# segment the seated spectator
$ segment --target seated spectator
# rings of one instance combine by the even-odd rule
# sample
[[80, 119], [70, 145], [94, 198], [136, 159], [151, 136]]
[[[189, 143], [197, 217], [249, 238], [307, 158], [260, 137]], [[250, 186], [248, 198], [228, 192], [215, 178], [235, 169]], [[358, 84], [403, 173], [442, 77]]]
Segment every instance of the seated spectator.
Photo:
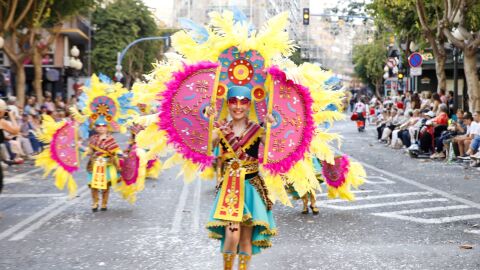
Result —
[[21, 125], [21, 132], [22, 137], [27, 138], [30, 142], [33, 152], [32, 154], [35, 155], [41, 152], [42, 148], [42, 145], [35, 135], [35, 129], [33, 124], [32, 123], [32, 117], [26, 114], [22, 114]]
[[57, 97], [56, 95], [55, 102], [55, 106], [57, 110], [64, 110], [66, 109], [66, 105], [64, 101], [63, 100], [62, 96], [58, 95]]
[[[412, 115], [407, 122], [400, 126], [400, 130], [398, 134], [398, 138], [401, 140], [402, 144], [406, 147], [410, 147], [411, 143], [415, 139], [412, 139], [411, 132], [420, 119], [420, 111], [419, 109], [415, 109], [412, 113]], [[412, 137], [415, 138], [415, 135]]]
[[386, 142], [388, 145], [388, 143], [391, 139], [391, 135], [394, 129], [398, 127], [407, 121], [403, 113], [403, 110], [394, 108], [392, 111], [392, 115], [394, 115], [391, 119], [391, 120], [384, 130], [382, 134], [382, 139], [381, 137], [382, 142]]
[[404, 117], [404, 122], [399, 126], [395, 128], [392, 132], [392, 136], [390, 146], [391, 147], [396, 149], [401, 148], [403, 144], [399, 136], [400, 133], [404, 131], [407, 126], [408, 126], [410, 118], [414, 117], [413, 116], [413, 111], [409, 111], [406, 117]]
[[31, 115], [35, 115], [38, 114], [38, 113], [35, 107], [35, 99], [34, 97], [30, 97], [27, 99], [27, 103], [24, 108], [24, 113]]
[[450, 125], [448, 126], [447, 130], [443, 131], [439, 137], [435, 138], [435, 147], [436, 152], [429, 157], [433, 159], [438, 158], [445, 158], [446, 154], [444, 151], [444, 146], [447, 144], [456, 136], [462, 135], [466, 133], [467, 127], [464, 123], [463, 118], [463, 114], [460, 114], [463, 110], [458, 110], [457, 120], [455, 121], [452, 120]]
[[376, 119], [376, 123], [375, 121], [377, 132], [377, 138], [380, 142], [383, 131], [386, 126], [387, 121], [390, 117], [390, 111], [385, 110], [381, 113], [378, 113]]
[[473, 122], [470, 130], [471, 142], [469, 148], [466, 153], [467, 156], [473, 155], [479, 150], [480, 144], [480, 111], [478, 111], [473, 114], [474, 122]]
[[431, 98], [432, 95], [431, 92], [422, 92], [421, 99], [421, 105], [420, 109], [423, 110], [430, 110], [431, 108], [432, 103]]
[[[431, 103], [431, 110], [437, 115], [438, 115], [440, 106], [442, 103], [441, 98], [440, 100], [440, 95], [438, 93], [434, 93], [432, 96]], [[447, 115], [448, 113], [448, 106], [447, 108]]]
[[50, 92], [46, 92], [44, 101], [43, 106], [45, 106], [47, 109], [47, 111], [54, 112], [55, 110], [55, 105], [53, 101], [52, 102], [52, 97]]
[[425, 153], [429, 153], [433, 152], [433, 148], [434, 128], [431, 120], [434, 116], [435, 118], [435, 113], [432, 111], [430, 111], [424, 114], [425, 118], [420, 122], [421, 127], [420, 127], [418, 135], [418, 139], [417, 141], [419, 145], [419, 148]]
[[19, 109], [16, 104], [17, 99], [16, 98], [15, 96], [11, 96], [9, 97], [7, 102], [8, 106], [7, 107], [9, 111], [13, 112], [13, 114], [16, 118], [18, 121], [20, 118], [20, 113]]
[[458, 157], [462, 157], [460, 158], [466, 157], [466, 150], [468, 149], [471, 142], [471, 138], [470, 133], [472, 124], [474, 123], [472, 114], [468, 112], [465, 112], [463, 118], [463, 122], [466, 128], [466, 131], [464, 135], [460, 135], [453, 138], [453, 141], [452, 139], [454, 149], [458, 149]]

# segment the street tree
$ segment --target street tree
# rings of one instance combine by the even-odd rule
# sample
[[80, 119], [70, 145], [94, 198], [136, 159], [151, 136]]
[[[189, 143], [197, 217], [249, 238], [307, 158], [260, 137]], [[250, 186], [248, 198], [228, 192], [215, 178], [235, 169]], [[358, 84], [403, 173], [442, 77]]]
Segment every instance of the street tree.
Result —
[[[441, 28], [438, 27], [437, 20], [438, 16], [441, 16], [442, 11], [438, 9], [436, 1], [429, 1], [427, 5], [422, 5], [422, 9], [420, 13], [416, 0], [403, 0], [393, 1], [375, 0], [367, 6], [372, 15], [374, 16], [377, 27], [382, 28], [387, 28], [391, 29], [393, 33], [400, 41], [400, 43], [406, 44], [405, 49], [406, 55], [410, 55], [410, 42], [415, 42], [421, 47], [431, 47], [434, 55], [436, 70], [436, 75], [438, 83], [437, 88], [438, 93], [442, 89], [446, 89], [446, 79], [445, 66], [447, 55], [444, 47], [446, 40], [445, 36], [441, 32]], [[427, 44], [423, 43], [424, 38], [428, 41]]]
[[[43, 97], [42, 88], [42, 65], [41, 60], [51, 44], [55, 41], [59, 34], [63, 21], [70, 16], [74, 15], [82, 9], [93, 5], [94, 0], [61, 1], [59, 0], [10, 0], [1, 2], [2, 8], [0, 12], [0, 35], [5, 37], [6, 41], [3, 49], [7, 56], [13, 64], [12, 68], [16, 76], [16, 92], [19, 102], [19, 106], [23, 106], [25, 99], [25, 85], [26, 79], [24, 63], [26, 60], [31, 59], [34, 65], [35, 74], [34, 85], [36, 95], [40, 101]], [[45, 31], [49, 34], [44, 36]]]
[[437, 89], [437, 93], [441, 90], [446, 90], [446, 83], [445, 66], [447, 55], [445, 48], [445, 44], [447, 39], [442, 30], [442, 24], [441, 20], [445, 13], [441, 6], [442, 1], [438, 0], [430, 1], [426, 2], [422, 0], [415, 0], [415, 6], [417, 13], [418, 19], [420, 23], [423, 35], [428, 41], [434, 55], [436, 73], [438, 82]]
[[368, 44], [359, 45], [355, 46], [353, 50], [353, 56], [354, 70], [358, 77], [365, 82], [374, 86], [376, 96], [379, 97], [381, 96], [380, 90], [382, 85], [383, 77], [383, 68], [385, 64], [387, 58], [386, 57], [387, 53], [386, 46], [384, 39], [378, 39]]
[[477, 55], [479, 51], [480, 43], [480, 2], [475, 0], [452, 0], [443, 2], [443, 16], [439, 22], [439, 26], [444, 34], [453, 45], [463, 51], [464, 59], [464, 69], [469, 97], [468, 102], [470, 111], [480, 111], [480, 91], [479, 78], [477, 72]]
[[[154, 19], [152, 12], [141, 0], [117, 0], [108, 4], [101, 8], [97, 8], [93, 15], [93, 22], [96, 27], [96, 32], [94, 38], [95, 45], [93, 51], [93, 67], [95, 72], [104, 74], [113, 77], [117, 58], [117, 53], [121, 51], [130, 43], [137, 39], [152, 36], [157, 36], [162, 34]], [[133, 80], [140, 79], [142, 75], [152, 68], [151, 64], [158, 58], [163, 43], [159, 41], [145, 41], [137, 44], [128, 51], [123, 61], [122, 66], [127, 68], [123, 70], [126, 75], [126, 85], [130, 85]]]

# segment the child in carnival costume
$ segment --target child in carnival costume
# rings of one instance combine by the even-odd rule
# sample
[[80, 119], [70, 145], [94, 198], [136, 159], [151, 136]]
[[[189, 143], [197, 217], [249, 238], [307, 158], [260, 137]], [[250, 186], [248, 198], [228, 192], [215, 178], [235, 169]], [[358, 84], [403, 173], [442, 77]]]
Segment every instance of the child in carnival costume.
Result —
[[119, 161], [118, 156], [122, 154], [122, 152], [115, 139], [109, 132], [109, 122], [106, 120], [104, 115], [99, 115], [98, 118], [94, 123], [96, 134], [90, 137], [88, 141], [88, 147], [84, 155], [90, 156], [87, 164], [88, 180], [88, 185], [91, 189], [92, 201], [92, 211], [97, 212], [99, 205], [99, 191], [102, 195], [101, 211], [106, 211], [111, 185], [116, 186], [119, 176]]
[[[131, 104], [132, 94], [119, 83], [114, 84], [104, 75], [97, 76], [93, 75], [91, 79], [89, 88], [84, 88], [84, 92], [80, 97], [77, 105], [79, 110], [76, 108], [71, 108], [72, 115], [76, 121], [80, 123], [80, 133], [83, 138], [88, 141], [84, 155], [90, 156], [87, 164], [88, 180], [88, 185], [91, 189], [92, 201], [92, 211], [97, 212], [99, 205], [99, 194], [101, 191], [102, 199], [100, 210], [107, 211], [108, 200], [111, 186], [116, 191], [120, 192], [123, 198], [131, 202], [135, 201], [135, 194], [143, 189], [143, 183], [145, 175], [144, 170], [139, 167], [134, 170], [138, 170], [136, 182], [132, 183], [126, 183], [120, 175], [121, 167], [120, 158], [125, 156], [111, 133], [114, 132], [125, 132], [127, 123], [138, 113], [136, 107]], [[88, 138], [88, 134], [93, 128], [96, 133]]]
[[[75, 195], [78, 186], [72, 174], [80, 168], [80, 150], [83, 150], [85, 155], [89, 156], [87, 167], [88, 177], [88, 185], [91, 189], [92, 199], [92, 211], [98, 211], [99, 205], [99, 193], [102, 193], [101, 211], [107, 210], [110, 187], [121, 193], [124, 199], [133, 202], [137, 192], [143, 189], [144, 174], [141, 166], [135, 167], [134, 175], [138, 177], [126, 184], [123, 177], [119, 178], [119, 158], [123, 154], [114, 138], [110, 133], [116, 131], [125, 132], [127, 128], [123, 127], [137, 112], [131, 104], [131, 93], [119, 83], [114, 84], [104, 75], [97, 76], [93, 75], [88, 83], [90, 87], [84, 87], [83, 92], [79, 99], [77, 106], [70, 108], [74, 121], [64, 120], [57, 122], [49, 116], [44, 116], [41, 131], [37, 136], [39, 140], [48, 145], [36, 158], [35, 165], [45, 170], [45, 176], [54, 171], [56, 188], [62, 189], [67, 186], [71, 197]], [[82, 148], [78, 140], [78, 134], [83, 140], [88, 141], [88, 146]], [[139, 164], [146, 164], [141, 157]], [[94, 131], [94, 135], [88, 136]]]

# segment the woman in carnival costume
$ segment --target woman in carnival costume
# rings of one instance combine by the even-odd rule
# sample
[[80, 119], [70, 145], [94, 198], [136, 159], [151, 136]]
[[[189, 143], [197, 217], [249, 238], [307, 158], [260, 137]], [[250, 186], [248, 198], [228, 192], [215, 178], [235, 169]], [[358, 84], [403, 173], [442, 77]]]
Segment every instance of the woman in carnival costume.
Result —
[[[324, 81], [319, 79], [323, 72], [318, 66], [307, 63], [298, 66], [285, 60], [294, 50], [294, 44], [287, 33], [288, 13], [283, 13], [271, 18], [257, 33], [247, 21], [245, 16], [236, 12], [210, 12], [211, 21], [207, 27], [183, 20], [184, 31], [179, 31], [172, 36], [173, 48], [183, 56], [169, 58], [164, 62], [158, 63], [147, 83], [137, 85], [149, 92], [154, 92], [160, 104], [157, 122], [148, 125], [136, 138], [137, 146], [159, 154], [174, 154], [164, 162], [162, 169], [168, 169], [175, 165], [182, 165], [180, 173], [187, 182], [195, 180], [197, 176], [204, 178], [213, 178], [215, 174], [212, 151], [215, 146], [220, 146], [219, 158], [222, 162], [222, 181], [207, 227], [211, 237], [221, 240], [221, 249], [224, 260], [224, 269], [232, 269], [235, 256], [239, 254], [239, 269], [247, 269], [250, 256], [271, 245], [271, 237], [276, 234], [276, 228], [271, 211], [272, 203], [277, 200], [286, 205], [292, 206], [284, 185], [292, 185], [300, 196], [320, 188], [311, 160], [312, 156], [332, 164], [336, 164], [334, 153], [328, 144], [340, 137], [317, 128], [320, 123], [341, 119], [344, 115], [339, 112], [324, 112], [325, 107], [333, 102], [340, 103], [344, 93], [324, 90], [322, 86]], [[363, 168], [359, 165], [351, 167], [348, 178], [333, 189], [348, 193], [350, 188], [361, 183]], [[329, 190], [329, 195], [337, 196], [341, 194]], [[228, 114], [232, 119], [226, 122]], [[264, 150], [259, 152], [261, 143]]]
[[[221, 249], [223, 253], [225, 269], [231, 269], [237, 252], [239, 257], [239, 269], [246, 269], [252, 254], [257, 254], [262, 249], [271, 246], [270, 238], [276, 234], [276, 227], [271, 210], [273, 204], [268, 197], [268, 191], [262, 178], [259, 174], [258, 152], [260, 144], [265, 141], [265, 133], [263, 128], [255, 122], [249, 121], [248, 116], [252, 98], [249, 87], [235, 86], [228, 90], [227, 98], [229, 114], [232, 120], [217, 124], [218, 128], [213, 131], [212, 139], [214, 146], [219, 145], [221, 149], [220, 158], [222, 162], [223, 179], [210, 216], [210, 220], [206, 226], [210, 231], [210, 237], [221, 240]], [[235, 186], [235, 181], [241, 181], [235, 192], [230, 192]], [[267, 121], [274, 122], [273, 117], [269, 116]], [[240, 201], [240, 205], [235, 203]]]

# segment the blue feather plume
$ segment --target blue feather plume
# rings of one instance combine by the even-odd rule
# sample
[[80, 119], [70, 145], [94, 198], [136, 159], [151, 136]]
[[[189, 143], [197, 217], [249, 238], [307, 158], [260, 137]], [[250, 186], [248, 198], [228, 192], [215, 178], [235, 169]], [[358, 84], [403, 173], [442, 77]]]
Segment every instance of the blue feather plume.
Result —
[[198, 24], [191, 20], [187, 18], [179, 18], [179, 22], [182, 28], [189, 31], [193, 39], [199, 44], [201, 44], [207, 41], [209, 37], [209, 33], [205, 27], [199, 24]]

